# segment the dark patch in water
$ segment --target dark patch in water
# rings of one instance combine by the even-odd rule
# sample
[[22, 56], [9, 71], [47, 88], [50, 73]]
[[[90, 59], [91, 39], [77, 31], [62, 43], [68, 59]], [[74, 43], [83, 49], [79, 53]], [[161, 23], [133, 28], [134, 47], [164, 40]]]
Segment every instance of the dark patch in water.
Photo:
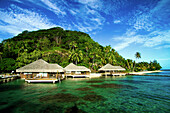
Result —
[[0, 106], [1, 105], [9, 104], [7, 102], [0, 102]]
[[131, 80], [118, 80], [121, 82], [130, 83], [137, 84], [148, 83], [152, 83], [148, 81], [143, 81]]
[[73, 107], [69, 108], [68, 107], [64, 113], [86, 113], [86, 112], [80, 109], [75, 105]]
[[162, 87], [168, 87], [169, 89], [170, 85], [165, 85]]
[[85, 83], [100, 83], [105, 81], [88, 81]]
[[90, 91], [87, 93], [96, 93], [94, 91]]
[[16, 102], [9, 106], [5, 108], [0, 110], [0, 113], [13, 113], [16, 109], [18, 107], [22, 107], [25, 102], [26, 104], [26, 101], [20, 100]]
[[95, 85], [90, 85], [90, 86], [98, 88], [122, 88], [123, 85], [120, 85], [112, 83], [113, 84], [107, 84]]
[[123, 109], [121, 109], [113, 108], [109, 111], [112, 113], [128, 113]]
[[21, 85], [1, 85], [0, 88], [0, 92], [12, 90], [16, 90], [21, 89], [25, 86]]
[[138, 105], [143, 106], [143, 104], [141, 103], [135, 103]]
[[89, 95], [85, 95], [85, 96], [81, 98], [84, 100], [93, 102], [96, 101], [102, 101], [106, 99], [102, 96], [93, 94], [87, 94]]
[[51, 105], [49, 105], [41, 107], [41, 111], [40, 109], [39, 113], [61, 113], [63, 111], [63, 107], [56, 106], [53, 104]]
[[81, 87], [83, 88], [78, 88], [75, 90], [84, 91], [92, 90], [92, 88], [86, 87], [85, 87]]
[[59, 88], [55, 87], [53, 88], [51, 89], [53, 90], [57, 90]]
[[119, 89], [123, 88], [132, 89], [139, 89], [137, 87], [126, 85], [122, 85], [111, 83], [112, 84], [108, 84], [94, 85], [90, 85], [90, 86], [98, 88], [114, 88]]
[[60, 91], [65, 92], [68, 90], [64, 89]]
[[41, 102], [56, 102], [54, 103], [59, 102], [57, 103], [61, 102], [63, 103], [64, 102], [74, 102], [78, 100], [79, 98], [78, 97], [71, 94], [57, 93], [59, 94], [52, 95], [48, 95], [44, 96], [39, 99]]
[[88, 105], [84, 102], [80, 102], [76, 105], [86, 105], [86, 106]]

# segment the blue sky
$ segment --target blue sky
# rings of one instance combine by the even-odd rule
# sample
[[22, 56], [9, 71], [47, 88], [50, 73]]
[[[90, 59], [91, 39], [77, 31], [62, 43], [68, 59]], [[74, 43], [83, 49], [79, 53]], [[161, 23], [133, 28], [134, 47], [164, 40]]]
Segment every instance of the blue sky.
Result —
[[103, 46], [110, 45], [117, 51], [126, 59], [131, 59], [136, 60], [134, 55], [136, 52], [140, 52], [142, 58], [136, 61], [152, 61], [155, 59], [159, 62], [163, 68], [170, 68], [170, 0], [0, 0], [0, 42], [4, 39], [10, 38], [25, 30], [34, 31], [32, 30], [44, 29], [59, 26], [65, 29], [74, 30], [85, 32], [89, 34], [93, 39]]

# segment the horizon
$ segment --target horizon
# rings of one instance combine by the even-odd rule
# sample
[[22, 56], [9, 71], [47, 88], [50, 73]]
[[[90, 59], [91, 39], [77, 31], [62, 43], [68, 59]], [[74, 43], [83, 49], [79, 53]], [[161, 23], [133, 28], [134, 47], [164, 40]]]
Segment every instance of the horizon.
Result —
[[155, 60], [159, 62], [163, 69], [170, 69], [170, 23], [169, 17], [170, 15], [170, 7], [169, 9], [170, 1], [168, 0], [152, 0], [148, 1], [144, 0], [138, 1], [114, 1], [106, 0], [108, 1], [96, 0], [75, 0], [70, 2], [69, 0], [54, 1], [52, 0], [36, 0], [36, 2], [32, 0], [25, 0], [24, 2], [21, 0], [7, 0], [3, 1], [0, 1], [0, 11], [1, 15], [0, 20], [0, 42], [5, 39], [11, 38], [15, 36], [25, 30], [32, 31], [42, 29], [46, 29], [54, 27], [61, 27], [67, 30], [74, 30], [84, 32], [90, 35], [91, 38], [103, 46], [109, 45], [113, 48], [122, 56], [126, 59], [131, 59], [136, 61], [135, 57], [136, 52], [141, 52], [141, 58], [136, 60], [140, 62], [144, 61], [149, 62]]

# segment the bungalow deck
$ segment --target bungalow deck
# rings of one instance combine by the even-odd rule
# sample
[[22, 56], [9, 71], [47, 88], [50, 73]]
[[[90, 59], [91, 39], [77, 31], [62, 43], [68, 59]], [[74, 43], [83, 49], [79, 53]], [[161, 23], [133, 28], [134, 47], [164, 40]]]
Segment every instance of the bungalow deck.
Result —
[[66, 75], [66, 77], [79, 78], [89, 78], [89, 75]]
[[31, 83], [40, 83], [49, 82], [56, 83], [58, 80], [60, 83], [60, 79], [53, 78], [49, 79], [51, 78], [45, 78], [41, 79], [43, 78], [38, 78], [34, 79], [28, 78], [30, 79], [25, 79], [26, 82]]
[[102, 75], [107, 76], [125, 76], [127, 74], [125, 73], [102, 73]]

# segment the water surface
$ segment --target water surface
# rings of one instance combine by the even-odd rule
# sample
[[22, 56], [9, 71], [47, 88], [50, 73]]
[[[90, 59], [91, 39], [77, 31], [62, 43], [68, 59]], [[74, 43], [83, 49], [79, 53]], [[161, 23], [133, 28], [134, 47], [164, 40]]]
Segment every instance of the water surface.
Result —
[[107, 112], [151, 112], [158, 112], [162, 113], [170, 111], [170, 77], [143, 76], [129, 76], [125, 77], [109, 77], [105, 78], [85, 79], [70, 79], [64, 80], [60, 83], [53, 84], [51, 83], [33, 83], [29, 84], [24, 82], [24, 80], [18, 80], [3, 84], [0, 85], [0, 112], [2, 113], [6, 112], [21, 113], [19, 112], [28, 113], [32, 112], [37, 113], [54, 112], [58, 113], [67, 112], [65, 113], [74, 112], [85, 112], [92, 113], [96, 112], [100, 113]]

